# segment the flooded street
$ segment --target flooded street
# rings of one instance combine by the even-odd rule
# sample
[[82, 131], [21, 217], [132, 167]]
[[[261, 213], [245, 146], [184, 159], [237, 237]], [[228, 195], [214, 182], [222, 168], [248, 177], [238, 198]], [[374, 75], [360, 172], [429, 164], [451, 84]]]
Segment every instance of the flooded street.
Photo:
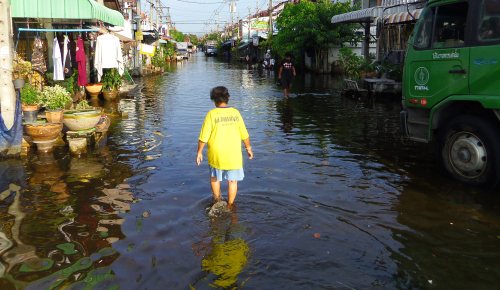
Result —
[[[21, 160], [0, 161], [0, 289], [218, 289], [497, 289], [500, 284], [500, 196], [498, 192], [467, 187], [444, 176], [434, 158], [432, 146], [402, 140], [399, 131], [400, 102], [394, 97], [380, 96], [369, 102], [340, 96], [341, 80], [327, 76], [304, 75], [295, 79], [290, 99], [284, 99], [273, 73], [198, 55], [160, 75], [145, 77], [138, 92], [113, 105], [128, 116], [124, 119], [114, 114], [106, 146], [82, 158], [71, 157], [64, 149], [49, 155], [32, 154]], [[209, 90], [216, 85], [227, 86], [231, 95], [229, 104], [239, 109], [247, 125], [255, 156], [253, 160], [245, 159], [245, 179], [239, 185], [236, 210], [232, 215], [212, 220], [207, 216], [211, 195], [206, 160], [199, 168], [195, 164], [197, 139], [204, 116], [214, 106], [209, 97]]]

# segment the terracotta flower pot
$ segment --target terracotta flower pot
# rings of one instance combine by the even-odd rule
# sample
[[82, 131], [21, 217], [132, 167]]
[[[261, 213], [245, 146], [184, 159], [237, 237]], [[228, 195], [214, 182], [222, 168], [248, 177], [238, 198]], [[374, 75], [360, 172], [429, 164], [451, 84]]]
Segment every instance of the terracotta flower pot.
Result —
[[113, 100], [117, 98], [118, 94], [118, 90], [113, 90], [111, 91], [102, 91], [104, 99], [110, 101], [108, 100]]
[[22, 104], [23, 118], [26, 123], [32, 123], [37, 121], [39, 106], [37, 105], [28, 105]]
[[85, 86], [88, 93], [89, 93], [92, 98], [97, 98], [99, 95], [102, 89], [102, 84], [100, 83], [96, 83], [98, 84], [89, 84]]
[[45, 113], [47, 121], [50, 123], [62, 123], [64, 115], [62, 110], [56, 110], [50, 111], [52, 110], [47, 110]]
[[101, 118], [101, 113], [96, 110], [72, 110], [64, 112], [64, 116], [63, 121], [64, 125], [71, 131], [76, 131], [87, 130], [95, 127]]
[[22, 104], [22, 111], [37, 111], [39, 110], [39, 106], [37, 105], [30, 105]]

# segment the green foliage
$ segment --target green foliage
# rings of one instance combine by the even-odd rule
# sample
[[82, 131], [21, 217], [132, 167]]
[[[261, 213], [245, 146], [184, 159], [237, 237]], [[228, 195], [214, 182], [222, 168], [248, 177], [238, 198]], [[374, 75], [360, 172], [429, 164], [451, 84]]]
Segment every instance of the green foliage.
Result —
[[101, 80], [103, 85], [102, 90], [105, 91], [109, 91], [118, 90], [122, 83], [122, 78], [119, 74], [118, 70], [116, 68], [112, 68], [106, 71], [105, 71]]
[[76, 104], [75, 107], [76, 110], [83, 110], [92, 109], [92, 106], [90, 106], [87, 100], [82, 100]]
[[170, 34], [173, 39], [174, 40], [178, 42], [184, 42], [185, 36], [182, 32], [175, 30], [170, 30]]
[[173, 43], [172, 42], [168, 42], [166, 45], [162, 46], [162, 51], [163, 49], [164, 56], [169, 57], [173, 57], [175, 54], [175, 47]]
[[48, 71], [45, 75], [47, 83], [50, 86], [59, 85], [63, 87], [72, 95], [78, 90], [78, 71], [74, 70], [73, 74], [68, 78], [65, 78], [67, 79], [61, 81], [57, 81], [53, 79], [53, 73], [49, 72]]
[[164, 67], [166, 65], [166, 61], [164, 55], [163, 57], [159, 50], [151, 59], [151, 62], [154, 67]]
[[202, 43], [206, 43], [208, 41], [214, 41], [218, 43], [219, 44], [221, 44], [223, 41], [221, 36], [220, 33], [216, 32], [212, 33], [211, 33], [204, 36], [201, 40]]
[[362, 71], [367, 72], [371, 72], [375, 71], [375, 63], [374, 65], [375, 56], [374, 54], [370, 54], [368, 58], [369, 59], [364, 59], [361, 64], [359, 69]]
[[66, 80], [60, 82], [60, 85], [65, 87], [68, 92], [72, 95], [78, 90], [78, 72], [75, 68], [75, 70], [73, 70], [73, 74], [69, 77], [65, 79]]
[[283, 11], [277, 18], [276, 23], [279, 33], [272, 38], [272, 49], [282, 57], [288, 52], [300, 57], [305, 50], [313, 50], [317, 51], [324, 50], [333, 45], [340, 45], [347, 41], [352, 41], [357, 38], [355, 31], [356, 26], [349, 24], [332, 25], [331, 20], [332, 16], [352, 11], [353, 7], [348, 3], [333, 2], [329, 0], [319, 0], [313, 3], [309, 0], [303, 0], [296, 4], [287, 4]]
[[56, 110], [65, 108], [67, 104], [71, 102], [72, 98], [67, 90], [61, 86], [56, 85], [54, 86], [48, 86], [43, 89], [40, 95], [43, 106], [50, 110]]
[[363, 58], [357, 55], [349, 48], [341, 48], [340, 51], [340, 63], [344, 71], [345, 75], [351, 78], [355, 79], [359, 79], [360, 77], [360, 67], [362, 66], [363, 62]]
[[195, 34], [190, 34], [186, 35], [188, 36], [190, 42], [194, 45], [198, 45], [200, 42], [198, 38]]
[[26, 105], [39, 105], [40, 103], [40, 93], [38, 89], [29, 84], [26, 84], [21, 90], [20, 94], [21, 96], [21, 102]]
[[13, 79], [28, 79], [29, 74], [30, 74], [32, 69], [32, 65], [31, 62], [23, 60], [20, 56], [16, 54], [13, 63]]

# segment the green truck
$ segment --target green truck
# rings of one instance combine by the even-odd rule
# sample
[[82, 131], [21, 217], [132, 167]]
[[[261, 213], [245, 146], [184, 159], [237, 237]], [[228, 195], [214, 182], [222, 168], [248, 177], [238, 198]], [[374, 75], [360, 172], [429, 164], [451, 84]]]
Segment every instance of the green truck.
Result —
[[413, 140], [424, 142], [434, 142], [437, 146], [438, 157], [447, 173], [459, 180], [468, 184], [484, 186], [495, 186], [500, 184], [500, 0], [429, 0], [426, 5], [416, 25], [409, 42], [405, 60], [403, 82], [403, 108], [401, 112], [401, 120], [403, 133]]

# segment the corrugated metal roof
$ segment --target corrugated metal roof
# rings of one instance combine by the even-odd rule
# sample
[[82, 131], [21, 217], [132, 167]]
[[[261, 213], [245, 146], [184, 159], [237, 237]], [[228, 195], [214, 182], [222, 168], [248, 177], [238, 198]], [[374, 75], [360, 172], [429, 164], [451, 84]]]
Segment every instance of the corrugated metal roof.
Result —
[[16, 0], [11, 3], [12, 17], [27, 18], [40, 18], [63, 19], [82, 19], [84, 20], [97, 19], [110, 24], [120, 26], [124, 26], [124, 17], [120, 12], [110, 9], [92, 0]]
[[370, 22], [374, 19], [382, 15], [383, 8], [379, 6], [373, 7], [342, 14], [332, 16], [331, 24], [340, 23], [366, 22], [366, 21]]

